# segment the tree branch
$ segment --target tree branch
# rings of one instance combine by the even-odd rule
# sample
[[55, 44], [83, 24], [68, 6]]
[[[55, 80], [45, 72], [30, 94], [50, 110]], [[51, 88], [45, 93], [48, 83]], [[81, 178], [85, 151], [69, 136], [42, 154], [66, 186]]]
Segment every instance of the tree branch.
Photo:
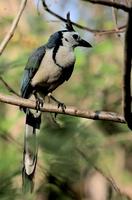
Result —
[[130, 8], [123, 4], [118, 3], [105, 0], [82, 0], [85, 1], [95, 4], [98, 4], [106, 6], [113, 7], [117, 9], [120, 9], [126, 12], [129, 12], [130, 10]]
[[125, 198], [126, 196], [127, 200], [131, 200], [131, 196], [127, 193], [126, 193], [121, 189], [120, 188], [117, 184], [114, 179], [110, 174], [108, 175], [105, 173], [104, 173], [102, 169], [97, 166], [92, 162], [90, 158], [88, 158], [88, 157], [82, 150], [77, 147], [76, 150], [82, 157], [85, 161], [86, 161], [98, 172], [106, 179], [118, 194], [120, 197], [121, 200], [124, 196]]
[[[81, 110], [75, 107], [68, 106], [65, 110], [65, 112], [62, 111], [62, 109], [57, 107], [57, 106], [45, 103], [43, 108], [41, 108], [41, 111], [44, 112], [49, 112], [54, 113], [65, 114], [71, 116], [79, 117], [84, 118], [96, 120], [100, 120], [111, 121], [121, 123], [125, 123], [125, 119], [121, 116], [117, 114], [112, 112], [96, 111], [95, 112], [91, 111]], [[20, 97], [5, 95], [1, 93], [0, 94], [0, 102], [1, 102], [13, 105], [19, 106], [26, 107], [30, 108], [35, 109], [36, 105], [35, 101], [30, 100], [26, 99], [24, 99]]]
[[125, 40], [124, 57], [124, 69], [123, 82], [124, 98], [124, 115], [127, 123], [130, 129], [132, 130], [132, 120], [131, 103], [131, 99], [132, 101], [131, 94], [131, 72], [132, 56], [132, 45], [131, 41], [132, 31], [132, 8], [131, 6], [131, 11], [129, 12], [128, 19], [128, 23], [126, 32], [125, 36]]
[[[94, 29], [84, 26], [81, 25], [72, 21], [71, 22], [72, 24], [78, 28], [91, 32], [97, 34], [108, 34], [120, 32], [118, 33], [123, 32], [124, 32], [123, 29], [127, 26], [125, 25], [118, 27], [118, 31], [114, 29], [110, 30], [104, 30]], [[44, 9], [52, 15], [56, 17], [61, 20], [61, 21], [66, 22], [67, 20], [51, 10], [50, 10], [45, 1], [46, 0], [41, 0], [42, 2], [42, 6], [43, 4]]]
[[0, 80], [5, 86], [8, 90], [10, 92], [16, 95], [17, 96], [21, 96], [17, 93], [16, 92], [16, 91], [12, 89], [9, 85], [2, 77], [3, 76], [0, 76]]
[[6, 47], [10, 40], [13, 36], [19, 21], [24, 10], [27, 2], [27, 0], [22, 0], [19, 10], [13, 22], [9, 31], [3, 40], [0, 45], [0, 55], [1, 55]]

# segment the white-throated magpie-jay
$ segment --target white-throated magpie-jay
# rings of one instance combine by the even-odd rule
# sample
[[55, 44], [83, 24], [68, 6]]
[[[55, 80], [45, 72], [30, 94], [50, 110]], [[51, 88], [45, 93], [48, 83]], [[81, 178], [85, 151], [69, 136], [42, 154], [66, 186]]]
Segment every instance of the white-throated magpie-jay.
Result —
[[[30, 96], [34, 94], [36, 98], [36, 105], [42, 104], [42, 99], [57, 88], [61, 84], [69, 79], [73, 71], [75, 60], [74, 49], [79, 46], [86, 47], [92, 47], [89, 43], [81, 38], [79, 34], [73, 29], [72, 24], [70, 20], [70, 15], [68, 12], [67, 17], [66, 30], [62, 30], [57, 32], [50, 36], [48, 43], [36, 49], [29, 58], [25, 68], [21, 86], [21, 96], [24, 98], [30, 98]], [[37, 111], [33, 112], [27, 108], [22, 108], [26, 114], [26, 128], [24, 140], [23, 170], [22, 174], [23, 176], [23, 186], [28, 185], [32, 191], [33, 187], [33, 179], [36, 167], [37, 159], [38, 146], [36, 137], [38, 132], [40, 128], [41, 118], [41, 113]]]

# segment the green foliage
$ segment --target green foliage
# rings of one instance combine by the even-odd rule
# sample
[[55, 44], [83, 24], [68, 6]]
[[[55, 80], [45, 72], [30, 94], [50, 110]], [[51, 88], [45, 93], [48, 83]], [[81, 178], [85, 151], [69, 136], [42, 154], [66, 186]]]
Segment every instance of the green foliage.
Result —
[[[86, 125], [85, 123], [81, 123], [79, 119], [75, 118], [70, 118], [65, 116], [61, 116], [59, 120], [61, 124], [59, 127], [55, 124], [51, 124], [51, 122], [45, 121], [43, 128], [39, 137], [39, 142], [43, 152], [43, 158], [45, 165], [45, 169], [47, 169], [48, 178], [48, 183], [45, 186], [47, 192], [57, 194], [57, 199], [59, 199], [58, 194], [63, 200], [63, 196], [67, 190], [63, 190], [63, 185], [67, 185], [68, 188], [82, 178], [85, 175], [82, 175], [82, 171], [86, 171], [88, 172], [93, 168], [92, 164], [95, 164], [98, 157], [98, 150], [99, 144], [101, 144], [103, 140], [103, 135], [98, 132], [94, 133], [91, 125]], [[80, 151], [88, 153], [88, 158], [86, 159], [81, 155]], [[50, 180], [49, 178], [50, 174]]]
[[[24, 121], [25, 123], [24, 114], [20, 112], [19, 108], [14, 107], [0, 103], [0, 198], [2, 200], [19, 200], [23, 199], [34, 200], [39, 199], [64, 200], [77, 199], [81, 200], [83, 197], [79, 197], [80, 189], [84, 190], [83, 186], [76, 187], [80, 184], [95, 170], [96, 166], [102, 170], [106, 176], [111, 176], [118, 180], [123, 185], [131, 187], [132, 182], [131, 173], [132, 168], [131, 163], [132, 144], [129, 130], [124, 124], [120, 125], [116, 123], [103, 121], [94, 121], [62, 115], [57, 116], [57, 121], [58, 125], [46, 116], [43, 117], [43, 125], [39, 136], [40, 152], [38, 163], [37, 173], [35, 179], [35, 193], [23, 195], [21, 189], [21, 176], [23, 145]], [[70, 80], [55, 91], [55, 96], [60, 98], [66, 105], [73, 105], [86, 110], [102, 110], [122, 113], [122, 85], [123, 47], [119, 39], [113, 35], [105, 35], [104, 37], [98, 36], [98, 38], [92, 36], [89, 40], [93, 47], [89, 50], [79, 49], [76, 50], [76, 64], [74, 72]], [[29, 55], [35, 48], [46, 42], [50, 34], [61, 28], [59, 22], [55, 23], [51, 21], [49, 23], [45, 20], [47, 16], [38, 15], [34, 4], [27, 6], [14, 35], [0, 59], [0, 74], [4, 79], [15, 91], [19, 93], [22, 74]], [[108, 8], [105, 10], [100, 8], [96, 9], [82, 5], [80, 0], [79, 5], [81, 4], [83, 9], [86, 7], [86, 13], [81, 12], [81, 7], [78, 5], [78, 12], [80, 16], [80, 23], [86, 25], [87, 21], [92, 23], [89, 26], [102, 29], [114, 27], [111, 18], [111, 13]], [[19, 1], [10, 2], [2, 0], [2, 10], [5, 7], [12, 10], [2, 12], [0, 22], [1, 28], [0, 39], [2, 40], [15, 14], [14, 9]], [[114, 190], [112, 185], [112, 195], [111, 200], [124, 199], [126, 197], [120, 197], [119, 192]], [[10, 93], [0, 80], [0, 92]], [[121, 19], [124, 19], [124, 15], [120, 14]], [[62, 3], [69, 5], [70, 1]], [[11, 2], [12, 8], [8, 8]]]
[[[44, 161], [47, 157], [47, 164], [49, 161], [48, 168], [50, 165], [50, 172], [59, 177], [59, 176], [64, 178], [69, 177], [70, 181], [75, 181], [80, 175], [80, 167], [84, 168], [87, 166], [86, 162], [83, 167], [83, 162], [80, 157], [78, 150], [79, 149], [83, 147], [83, 151], [85, 152], [86, 150], [90, 152], [89, 157], [93, 159], [95, 161], [97, 154], [96, 148], [97, 148], [99, 142], [99, 138], [98, 134], [94, 135], [85, 125], [81, 125], [79, 119], [70, 118], [65, 116], [64, 118], [62, 115], [61, 119], [61, 123], [62, 123], [61, 127], [59, 126], [55, 126], [55, 127], [48, 123], [45, 125], [40, 135], [40, 143], [43, 149], [44, 153]], [[94, 152], [93, 153], [92, 148], [94, 148]], [[88, 141], [92, 141], [92, 143], [90, 142]]]
[[[39, 15], [35, 15], [33, 16], [29, 15], [28, 18], [29, 25], [30, 27], [30, 32], [31, 30], [33, 35], [34, 34], [35, 35], [39, 33], [39, 35], [43, 37], [43, 35], [46, 29], [48, 28], [46, 23], [42, 20], [41, 21], [41, 16]], [[39, 24], [38, 22], [39, 20]]]
[[[16, 166], [16, 162], [17, 164], [19, 160], [18, 158], [18, 155], [17, 150], [12, 147], [12, 145], [8, 144], [8, 140], [7, 142], [5, 138], [5, 140], [1, 140], [0, 145], [0, 180], [0, 199], [3, 200], [17, 199], [18, 196], [17, 191], [14, 185], [13, 184], [12, 180], [19, 174], [20, 174], [20, 171], [18, 170], [18, 166]], [[13, 156], [16, 155], [15, 157]], [[8, 195], [5, 195], [6, 194]]]

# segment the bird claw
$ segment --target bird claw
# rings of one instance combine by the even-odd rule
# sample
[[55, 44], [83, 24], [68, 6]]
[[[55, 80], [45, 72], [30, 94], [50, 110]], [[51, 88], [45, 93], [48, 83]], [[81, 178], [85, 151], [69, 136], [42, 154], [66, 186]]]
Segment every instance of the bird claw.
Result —
[[[59, 101], [54, 97], [53, 97], [51, 93], [48, 94], [49, 99], [51, 99], [57, 103], [58, 104], [58, 108], [60, 108], [61, 106], [61, 108], [64, 113], [66, 108], [65, 104]], [[55, 119], [57, 115], [57, 114], [56, 112], [55, 115]]]
[[39, 92], [38, 94], [35, 90], [34, 93], [34, 94], [36, 101], [36, 107], [35, 108], [38, 114], [38, 110], [39, 112], [40, 110], [43, 106], [44, 104], [44, 100], [39, 94]]
[[58, 102], [58, 108], [62, 107], [61, 108], [64, 113], [65, 112], [66, 106], [64, 103]]
[[[58, 108], [62, 107], [61, 108], [64, 113], [65, 112], [66, 106], [64, 103], [58, 102]], [[56, 118], [58, 113], [55, 113], [54, 116], [56, 120]]]
[[42, 108], [44, 104], [44, 102], [42, 98], [37, 98], [36, 101], [36, 108], [34, 108], [38, 111], [36, 112], [40, 111], [41, 107]]
[[58, 113], [54, 113], [54, 116], [56, 120], [56, 118]]

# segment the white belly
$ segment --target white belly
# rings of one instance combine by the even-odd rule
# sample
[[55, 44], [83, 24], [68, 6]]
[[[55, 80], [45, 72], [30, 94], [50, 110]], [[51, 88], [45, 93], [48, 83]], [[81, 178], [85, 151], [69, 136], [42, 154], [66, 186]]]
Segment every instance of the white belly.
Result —
[[53, 61], [52, 56], [52, 51], [50, 50], [48, 50], [45, 55], [43, 59], [42, 60], [41, 64], [38, 70], [32, 79], [31, 84], [34, 86], [38, 84], [51, 82], [55, 79], [60, 75], [61, 71], [56, 65]]
[[58, 51], [56, 55], [56, 62], [61, 66], [66, 67], [70, 66], [70, 65], [75, 63], [75, 56], [72, 48], [68, 48], [68, 47], [61, 46]]
[[[53, 49], [48, 49], [43, 59], [42, 60], [41, 64], [38, 70], [32, 79], [31, 83], [33, 87], [34, 86], [38, 84], [40, 85], [44, 85], [51, 84], [53, 82], [57, 81], [60, 77], [62, 72], [62, 69], [56, 65], [54, 61], [52, 56], [53, 54]], [[74, 65], [75, 59], [73, 52], [69, 53], [68, 48], [66, 48], [60, 47], [56, 55], [56, 62], [61, 66], [64, 68], [70, 67], [68, 66], [73, 63]]]

